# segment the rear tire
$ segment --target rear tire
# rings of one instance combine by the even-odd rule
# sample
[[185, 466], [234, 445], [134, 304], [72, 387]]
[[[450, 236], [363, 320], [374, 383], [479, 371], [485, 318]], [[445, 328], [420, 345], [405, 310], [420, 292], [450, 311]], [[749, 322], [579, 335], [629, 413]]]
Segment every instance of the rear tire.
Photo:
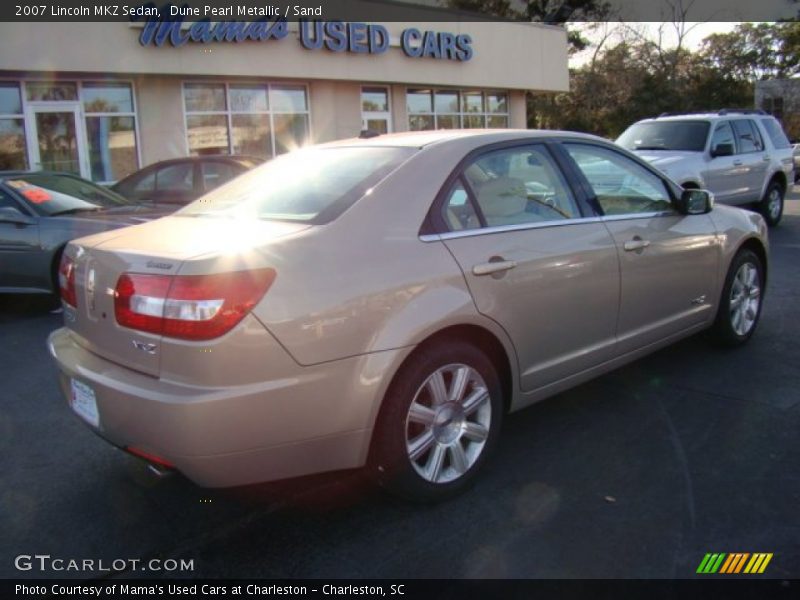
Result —
[[711, 332], [715, 341], [728, 346], [738, 346], [747, 342], [756, 330], [761, 312], [765, 279], [764, 267], [759, 257], [752, 250], [744, 249], [738, 252], [731, 263], [723, 289], [715, 322]]
[[473, 345], [454, 340], [421, 347], [399, 370], [386, 395], [375, 429], [369, 467], [373, 476], [382, 487], [404, 498], [420, 502], [439, 501], [461, 492], [471, 484], [493, 449], [499, 434], [503, 413], [502, 389], [496, 369], [488, 357]]
[[772, 180], [767, 188], [764, 197], [757, 206], [758, 210], [762, 215], [769, 226], [772, 227], [777, 226], [782, 217], [784, 206], [785, 189], [778, 181]]

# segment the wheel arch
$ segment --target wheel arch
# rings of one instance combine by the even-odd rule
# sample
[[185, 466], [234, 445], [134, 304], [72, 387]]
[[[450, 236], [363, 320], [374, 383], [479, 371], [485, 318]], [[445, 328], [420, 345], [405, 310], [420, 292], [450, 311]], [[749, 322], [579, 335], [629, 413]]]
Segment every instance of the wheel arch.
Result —
[[369, 463], [374, 454], [376, 441], [375, 436], [375, 427], [381, 418], [381, 414], [384, 409], [386, 396], [407, 363], [420, 351], [433, 345], [445, 343], [449, 340], [466, 341], [485, 353], [496, 369], [502, 388], [504, 409], [507, 413], [513, 404], [513, 400], [515, 389], [514, 383], [515, 371], [511, 361], [513, 356], [496, 334], [484, 327], [471, 323], [462, 323], [447, 326], [429, 335], [418, 343], [403, 359], [395, 369], [388, 383], [385, 387], [379, 405], [374, 413], [372, 424], [373, 428], [367, 448], [366, 462]]
[[760, 260], [764, 268], [764, 281], [765, 287], [768, 280], [768, 274], [769, 270], [768, 265], [768, 254], [764, 245], [758, 238], [750, 237], [743, 241], [738, 247], [733, 255], [735, 257], [740, 252], [745, 249], [753, 251]]

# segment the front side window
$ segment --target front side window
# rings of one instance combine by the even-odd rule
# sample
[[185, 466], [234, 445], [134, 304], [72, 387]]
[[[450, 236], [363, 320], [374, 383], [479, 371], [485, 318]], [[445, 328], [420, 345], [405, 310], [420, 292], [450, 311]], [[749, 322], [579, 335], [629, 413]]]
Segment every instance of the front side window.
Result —
[[733, 131], [730, 125], [726, 120], [717, 124], [715, 127], [711, 142], [710, 148], [712, 152], [718, 152], [723, 146], [730, 146], [730, 154], [735, 153], [735, 139]]
[[189, 151], [190, 155], [244, 154], [267, 158], [296, 149], [306, 144], [310, 135], [308, 100], [305, 87], [300, 85], [211, 83], [185, 83], [184, 88], [184, 103]]
[[588, 181], [604, 214], [609, 216], [616, 215], [637, 214], [670, 211], [672, 207], [670, 197], [665, 184], [659, 177], [629, 158], [612, 150], [592, 145], [568, 143], [564, 147]]
[[480, 225], [478, 212], [482, 217], [487, 227], [493, 227], [563, 220], [581, 216], [576, 202], [566, 182], [545, 148], [537, 145], [531, 145], [488, 152], [476, 159], [465, 168], [459, 182], [452, 190], [445, 204], [443, 217], [451, 230], [476, 228]]

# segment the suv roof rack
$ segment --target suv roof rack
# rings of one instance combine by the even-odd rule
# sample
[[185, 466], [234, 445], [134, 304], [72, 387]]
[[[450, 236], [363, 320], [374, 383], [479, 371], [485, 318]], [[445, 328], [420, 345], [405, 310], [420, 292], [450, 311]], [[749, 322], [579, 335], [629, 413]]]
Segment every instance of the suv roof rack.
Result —
[[722, 116], [728, 114], [732, 113], [737, 114], [753, 114], [764, 115], [768, 114], [764, 110], [760, 109], [747, 109], [729, 108], [719, 110], [718, 114]]
[[703, 114], [716, 114], [720, 116], [724, 116], [728, 114], [750, 114], [767, 115], [768, 113], [761, 109], [749, 109], [729, 108], [725, 108], [717, 111], [701, 111], [679, 112], [664, 112], [658, 115], [658, 118], [673, 116], [684, 116]]

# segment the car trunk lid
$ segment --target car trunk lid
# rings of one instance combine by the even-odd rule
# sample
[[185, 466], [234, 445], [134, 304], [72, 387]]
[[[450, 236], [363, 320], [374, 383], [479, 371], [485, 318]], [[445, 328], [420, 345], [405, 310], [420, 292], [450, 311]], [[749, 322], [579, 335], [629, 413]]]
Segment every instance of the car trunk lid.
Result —
[[239, 222], [227, 219], [169, 217], [141, 225], [82, 238], [70, 244], [67, 253], [75, 262], [76, 307], [66, 306], [65, 323], [74, 333], [78, 342], [92, 352], [111, 361], [152, 376], [159, 375], [161, 335], [120, 326], [115, 315], [115, 293], [119, 279], [125, 273], [156, 275], [177, 275], [184, 261], [197, 256], [234, 253], [241, 249], [268, 244], [272, 240], [299, 232], [310, 226], [302, 224], [258, 221]]

